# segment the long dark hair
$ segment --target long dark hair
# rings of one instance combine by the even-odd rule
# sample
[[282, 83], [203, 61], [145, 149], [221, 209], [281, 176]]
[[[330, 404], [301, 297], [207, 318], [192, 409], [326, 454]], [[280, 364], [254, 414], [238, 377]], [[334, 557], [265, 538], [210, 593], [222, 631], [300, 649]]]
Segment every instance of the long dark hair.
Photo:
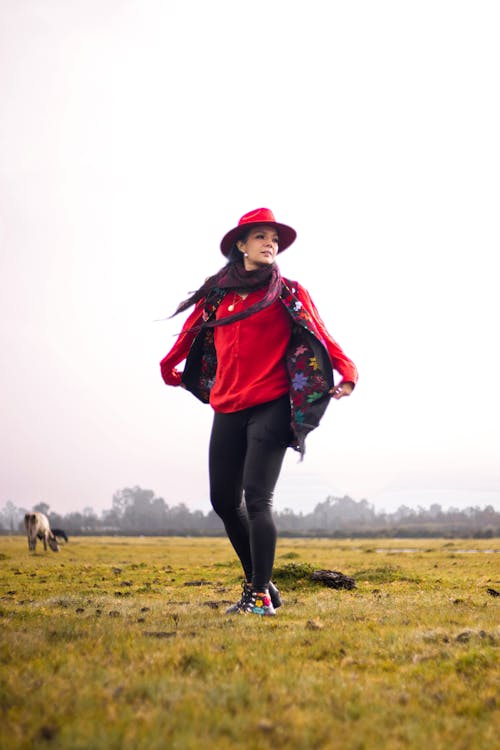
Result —
[[186, 310], [203, 298], [208, 299], [221, 291], [236, 290], [250, 292], [267, 286], [267, 290], [262, 299], [249, 307], [220, 320], [205, 321], [200, 327], [212, 327], [224, 325], [246, 318], [272, 304], [281, 294], [282, 278], [277, 263], [260, 267], [256, 270], [246, 271], [244, 264], [243, 254], [234, 243], [228, 256], [228, 262], [218, 272], [207, 278], [203, 284], [185, 300], [179, 304], [172, 317]]

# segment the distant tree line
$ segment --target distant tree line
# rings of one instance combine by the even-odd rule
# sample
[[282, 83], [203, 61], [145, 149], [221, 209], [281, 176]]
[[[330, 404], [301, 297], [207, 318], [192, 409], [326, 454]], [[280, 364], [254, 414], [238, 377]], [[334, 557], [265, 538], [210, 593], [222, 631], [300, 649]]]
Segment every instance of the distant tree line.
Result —
[[[348, 496], [340, 497], [329, 496], [322, 502], [318, 503], [311, 513], [297, 513], [289, 509], [274, 512], [276, 523], [281, 535], [342, 538], [351, 537], [438, 537], [485, 538], [500, 537], [500, 514], [490, 505], [483, 508], [471, 507], [461, 510], [452, 507], [445, 511], [438, 503], [426, 509], [419, 507], [415, 509], [402, 505], [393, 513], [379, 512], [366, 500], [355, 501]], [[81, 512], [73, 512], [63, 515], [51, 510], [49, 505], [43, 502], [34, 505], [32, 509], [45, 513], [48, 517], [52, 528], [62, 528], [70, 535], [182, 535], [215, 536], [224, 534], [223, 524], [212, 509], [206, 514], [199, 510], [191, 510], [183, 503], [171, 507], [151, 490], [136, 486], [117, 491], [113, 496], [111, 508], [103, 511], [99, 517], [89, 506]], [[0, 511], [0, 534], [24, 532], [23, 520], [26, 509], [17, 507], [8, 501]]]

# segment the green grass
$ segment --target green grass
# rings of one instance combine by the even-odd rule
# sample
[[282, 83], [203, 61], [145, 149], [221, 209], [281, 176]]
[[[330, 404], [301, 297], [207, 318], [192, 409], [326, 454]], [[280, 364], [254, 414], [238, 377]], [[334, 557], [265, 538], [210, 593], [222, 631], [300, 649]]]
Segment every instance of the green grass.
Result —
[[[58, 553], [29, 553], [24, 537], [0, 538], [0, 708], [0, 747], [12, 750], [34, 748], [184, 750], [240, 748], [308, 750], [336, 748], [354, 750], [417, 748], [472, 750], [496, 746], [499, 734], [499, 600], [487, 593], [488, 588], [500, 589], [500, 554], [462, 554], [463, 549], [500, 550], [500, 540], [346, 540], [280, 539], [274, 576], [286, 602], [275, 618], [224, 615], [225, 608], [239, 597], [240, 572], [226, 539], [150, 538], [75, 538]], [[334, 569], [355, 577], [358, 587], [351, 591], [329, 589], [309, 580], [308, 571], [319, 568]], [[399, 548], [417, 551], [392, 553]]]

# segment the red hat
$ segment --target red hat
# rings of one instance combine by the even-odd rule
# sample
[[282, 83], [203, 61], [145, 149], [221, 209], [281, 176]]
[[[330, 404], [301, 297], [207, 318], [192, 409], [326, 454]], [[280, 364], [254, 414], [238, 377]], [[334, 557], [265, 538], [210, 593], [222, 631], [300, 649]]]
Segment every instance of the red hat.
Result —
[[278, 252], [281, 252], [291, 245], [296, 238], [297, 234], [295, 230], [287, 225], [276, 222], [273, 214], [271, 210], [266, 208], [258, 208], [242, 216], [238, 222], [238, 226], [229, 231], [223, 238], [220, 245], [222, 253], [226, 256], [228, 256], [235, 242], [243, 236], [253, 225], [268, 224], [276, 227], [279, 237]]

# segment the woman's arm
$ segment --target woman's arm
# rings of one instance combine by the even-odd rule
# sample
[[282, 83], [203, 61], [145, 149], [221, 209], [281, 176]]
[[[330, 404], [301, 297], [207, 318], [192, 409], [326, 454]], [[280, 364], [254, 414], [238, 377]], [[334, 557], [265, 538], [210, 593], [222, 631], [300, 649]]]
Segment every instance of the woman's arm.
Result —
[[358, 373], [355, 365], [329, 333], [324, 324], [314, 303], [306, 289], [297, 283], [297, 296], [299, 300], [313, 319], [319, 331], [323, 338], [332, 362], [332, 367], [341, 375], [342, 381], [331, 391], [333, 398], [340, 398], [344, 396], [350, 395], [358, 379]]
[[192, 344], [196, 336], [196, 331], [189, 330], [201, 323], [203, 309], [205, 300], [201, 298], [196, 305], [193, 311], [185, 322], [175, 344], [165, 357], [160, 361], [161, 374], [164, 381], [167, 385], [176, 386], [182, 385], [181, 376], [182, 373], [176, 369], [176, 365], [186, 359]]

